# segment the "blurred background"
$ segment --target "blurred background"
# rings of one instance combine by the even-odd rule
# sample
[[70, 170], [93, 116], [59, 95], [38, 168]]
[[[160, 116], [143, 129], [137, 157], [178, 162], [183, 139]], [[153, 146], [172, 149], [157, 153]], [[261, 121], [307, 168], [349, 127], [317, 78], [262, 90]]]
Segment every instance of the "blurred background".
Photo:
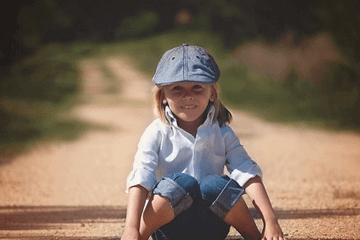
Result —
[[80, 131], [92, 125], [65, 115], [73, 107], [84, 102], [79, 96], [81, 88], [79, 61], [109, 55], [125, 55], [131, 58], [138, 69], [149, 75], [149, 81], [162, 54], [167, 50], [186, 42], [192, 45], [200, 45], [214, 55], [222, 71], [220, 85], [221, 97], [225, 103], [233, 108], [244, 109], [272, 121], [301, 121], [315, 126], [343, 130], [358, 131], [360, 126], [360, 1], [296, 0], [136, 0], [129, 1], [107, 0], [17, 0], [9, 2], [1, 8], [0, 81], [0, 150], [39, 140], [46, 141], [53, 139], [74, 139]]

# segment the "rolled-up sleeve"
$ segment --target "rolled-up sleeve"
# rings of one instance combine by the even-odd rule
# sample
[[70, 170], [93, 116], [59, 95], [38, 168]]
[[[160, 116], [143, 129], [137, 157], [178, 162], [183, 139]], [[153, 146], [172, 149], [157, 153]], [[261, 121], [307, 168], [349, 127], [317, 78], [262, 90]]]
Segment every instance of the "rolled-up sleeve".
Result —
[[231, 178], [238, 182], [239, 185], [243, 187], [248, 180], [256, 176], [262, 177], [262, 172], [259, 166], [256, 162], [252, 160], [244, 148], [240, 143], [239, 139], [230, 127], [226, 127], [226, 132], [224, 136], [226, 157], [226, 166]]
[[145, 188], [149, 191], [151, 191], [153, 187], [157, 182], [156, 173], [158, 165], [159, 143], [160, 143], [161, 133], [157, 128], [155, 122], [154, 122], [148, 126], [141, 137], [138, 145], [138, 149], [135, 155], [133, 169], [128, 176], [127, 181], [126, 191], [128, 192], [129, 188], [136, 185], [140, 185]]

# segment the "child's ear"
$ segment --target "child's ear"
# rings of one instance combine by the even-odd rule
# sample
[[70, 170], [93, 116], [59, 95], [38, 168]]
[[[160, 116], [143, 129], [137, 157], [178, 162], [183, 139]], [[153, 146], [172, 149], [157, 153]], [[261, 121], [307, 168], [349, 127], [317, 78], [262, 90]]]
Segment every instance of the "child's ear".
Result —
[[212, 102], [214, 102], [216, 100], [217, 92], [215, 88], [215, 87], [212, 86], [211, 89], [211, 93], [209, 101]]

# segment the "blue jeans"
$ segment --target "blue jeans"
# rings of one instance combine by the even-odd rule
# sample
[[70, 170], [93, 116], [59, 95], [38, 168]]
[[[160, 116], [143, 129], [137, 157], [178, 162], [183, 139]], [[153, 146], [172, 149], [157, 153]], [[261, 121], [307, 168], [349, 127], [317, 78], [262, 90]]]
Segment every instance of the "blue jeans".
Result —
[[230, 226], [222, 220], [225, 216], [240, 198], [244, 192], [243, 188], [239, 186], [237, 182], [225, 175], [210, 175], [206, 177], [199, 183], [194, 178], [189, 175], [181, 173], [174, 173], [164, 177], [158, 183], [153, 190], [153, 194], [157, 194], [168, 198], [175, 214], [175, 219], [169, 223], [156, 230], [152, 235], [153, 240], [213, 240], [225, 239], [229, 231]]

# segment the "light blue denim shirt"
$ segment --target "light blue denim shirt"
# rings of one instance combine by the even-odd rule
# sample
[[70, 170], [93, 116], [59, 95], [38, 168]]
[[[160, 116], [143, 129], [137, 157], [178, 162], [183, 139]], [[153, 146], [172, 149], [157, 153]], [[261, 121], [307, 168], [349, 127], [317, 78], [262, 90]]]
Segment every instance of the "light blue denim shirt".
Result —
[[129, 175], [127, 181], [127, 189], [136, 185], [141, 185], [149, 191], [151, 191], [155, 184], [164, 176], [171, 173], [182, 172], [190, 175], [199, 181], [204, 177], [210, 174], [224, 174], [224, 166], [226, 166], [231, 178], [238, 182], [241, 187], [251, 178], [255, 176], [263, 177], [261, 170], [257, 163], [251, 159], [243, 147], [240, 143], [238, 138], [232, 129], [226, 123], [221, 128], [217, 121], [213, 121], [213, 116], [216, 109], [212, 106], [204, 123], [198, 128], [196, 138], [178, 126], [175, 118], [168, 107], [166, 109], [166, 116], [169, 120], [170, 126], [164, 123], [159, 119], [154, 120], [146, 129], [140, 139], [138, 146], [132, 171]]

